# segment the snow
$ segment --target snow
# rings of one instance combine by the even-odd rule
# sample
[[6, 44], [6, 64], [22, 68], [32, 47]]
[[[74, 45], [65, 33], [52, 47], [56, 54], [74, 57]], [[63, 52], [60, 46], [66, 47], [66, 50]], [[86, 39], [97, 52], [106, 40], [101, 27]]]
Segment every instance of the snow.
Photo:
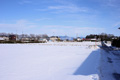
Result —
[[[120, 51], [114, 50], [108, 50], [110, 51], [102, 50], [101, 48], [100, 55], [101, 53], [100, 64], [98, 64], [102, 66], [99, 67], [100, 71], [99, 69], [100, 73], [100, 76], [99, 76], [101, 80], [120, 80], [120, 69], [119, 71], [120, 63]], [[115, 75], [113, 74], [117, 74], [117, 76]]]
[[53, 42], [55, 43], [49, 42], [51, 43], [47, 43], [23, 44], [0, 44], [0, 80], [99, 80], [99, 71], [100, 54], [100, 50], [96, 45], [96, 44], [99, 45], [101, 44], [98, 42], [97, 43], [93, 42], [70, 42]]

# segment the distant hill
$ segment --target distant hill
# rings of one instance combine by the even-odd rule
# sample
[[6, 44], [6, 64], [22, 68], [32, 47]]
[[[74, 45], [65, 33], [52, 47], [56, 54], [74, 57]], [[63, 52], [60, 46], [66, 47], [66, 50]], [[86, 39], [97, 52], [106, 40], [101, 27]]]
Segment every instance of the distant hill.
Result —
[[[72, 40], [76, 37], [63, 36], [57, 36], [62, 40], [67, 40], [65, 39]], [[82, 39], [86, 37], [80, 37]]]
[[67, 40], [65, 39], [72, 40], [74, 39], [74, 37], [64, 36], [60, 36], [58, 37], [62, 40]]

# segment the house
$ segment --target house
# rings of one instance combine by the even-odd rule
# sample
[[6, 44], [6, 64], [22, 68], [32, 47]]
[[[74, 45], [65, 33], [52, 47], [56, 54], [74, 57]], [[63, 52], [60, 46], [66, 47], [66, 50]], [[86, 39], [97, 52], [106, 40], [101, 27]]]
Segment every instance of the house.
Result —
[[98, 39], [94, 38], [87, 38], [83, 39], [83, 41], [98, 41]]
[[34, 37], [31, 37], [30, 40], [31, 41], [33, 42], [38, 41], [38, 38]]
[[9, 41], [9, 37], [5, 36], [1, 36], [3, 37], [0, 37], [0, 41]]
[[9, 41], [16, 41], [16, 35], [9, 35]]
[[0, 37], [0, 42], [5, 40], [4, 39], [3, 37]]
[[46, 38], [42, 38], [38, 39], [38, 42], [44, 43], [48, 41]]
[[7, 36], [0, 36], [0, 42], [5, 42], [9, 41], [9, 37]]
[[97, 41], [97, 39], [95, 38], [93, 38], [89, 40], [93, 41]]
[[59, 40], [60, 38], [57, 36], [51, 36], [50, 39], [52, 42], [55, 42]]
[[77, 37], [77, 41], [80, 42], [83, 40], [79, 37]]
[[21, 40], [21, 42], [30, 42], [30, 38], [28, 37], [22, 37]]

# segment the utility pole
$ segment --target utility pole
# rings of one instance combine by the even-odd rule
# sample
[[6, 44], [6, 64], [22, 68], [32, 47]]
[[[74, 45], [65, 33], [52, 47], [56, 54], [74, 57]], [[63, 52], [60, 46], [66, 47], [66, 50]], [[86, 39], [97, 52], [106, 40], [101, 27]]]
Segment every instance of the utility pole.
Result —
[[18, 40], [17, 31], [16, 29], [16, 40]]

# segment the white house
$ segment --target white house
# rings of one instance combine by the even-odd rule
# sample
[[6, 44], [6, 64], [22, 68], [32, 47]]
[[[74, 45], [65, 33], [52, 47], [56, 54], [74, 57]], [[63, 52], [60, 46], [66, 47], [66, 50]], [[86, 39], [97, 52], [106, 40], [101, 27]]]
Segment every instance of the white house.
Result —
[[9, 41], [9, 37], [3, 36], [5, 37], [0, 37], [0, 41]]
[[54, 42], [58, 40], [60, 38], [57, 36], [52, 36], [51, 35], [50, 40]]
[[4, 38], [2, 37], [0, 37], [0, 41], [4, 41]]
[[93, 41], [97, 41], [97, 39], [95, 38], [93, 38], [89, 40]]
[[45, 38], [41, 38], [37, 40], [40, 42], [44, 42], [42, 43], [49, 41]]
[[30, 38], [28, 37], [23, 37], [22, 39], [21, 37], [21, 42], [30, 42]]
[[78, 42], [82, 41], [82, 40], [79, 36], [77, 39]]

